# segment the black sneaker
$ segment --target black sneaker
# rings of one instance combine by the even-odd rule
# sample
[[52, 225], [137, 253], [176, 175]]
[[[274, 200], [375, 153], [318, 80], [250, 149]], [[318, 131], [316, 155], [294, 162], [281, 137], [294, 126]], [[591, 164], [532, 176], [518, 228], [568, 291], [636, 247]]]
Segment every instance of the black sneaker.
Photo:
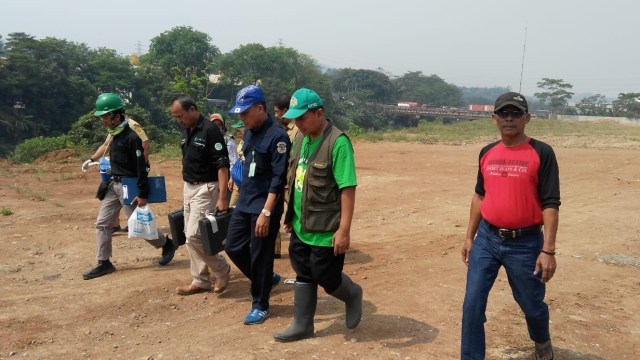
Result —
[[173, 259], [175, 252], [177, 249], [172, 240], [168, 237], [167, 236], [165, 243], [162, 248], [162, 256], [158, 259], [158, 263], [160, 266], [164, 266], [168, 264]]
[[120, 229], [121, 232], [128, 232], [128, 226], [124, 226], [126, 227]]
[[116, 271], [116, 269], [109, 260], [100, 260], [97, 266], [86, 272], [83, 275], [84, 280], [88, 280], [106, 275], [112, 273]]

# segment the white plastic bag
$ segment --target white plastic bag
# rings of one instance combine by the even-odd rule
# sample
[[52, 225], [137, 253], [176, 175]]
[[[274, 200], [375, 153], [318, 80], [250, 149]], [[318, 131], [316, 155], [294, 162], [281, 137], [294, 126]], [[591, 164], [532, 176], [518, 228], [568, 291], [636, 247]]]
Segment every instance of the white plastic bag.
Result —
[[154, 240], [158, 238], [157, 224], [155, 216], [148, 205], [136, 208], [128, 220], [128, 238], [143, 238], [149, 240]]

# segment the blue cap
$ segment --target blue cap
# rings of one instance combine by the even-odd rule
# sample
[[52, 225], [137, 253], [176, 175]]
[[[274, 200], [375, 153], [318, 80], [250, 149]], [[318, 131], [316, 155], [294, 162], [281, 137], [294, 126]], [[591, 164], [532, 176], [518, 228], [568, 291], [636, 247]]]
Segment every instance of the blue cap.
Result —
[[234, 114], [238, 114], [243, 112], [253, 105], [257, 103], [265, 102], [264, 91], [259, 87], [254, 85], [250, 85], [243, 88], [237, 93], [235, 106], [229, 110], [229, 113]]

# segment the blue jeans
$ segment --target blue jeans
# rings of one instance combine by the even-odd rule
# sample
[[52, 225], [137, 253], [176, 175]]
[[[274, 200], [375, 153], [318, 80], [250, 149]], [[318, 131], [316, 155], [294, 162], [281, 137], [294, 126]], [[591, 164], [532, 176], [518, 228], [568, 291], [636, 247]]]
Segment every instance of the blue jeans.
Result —
[[501, 266], [505, 267], [509, 283], [514, 298], [524, 313], [530, 338], [537, 343], [544, 343], [550, 339], [548, 305], [544, 302], [545, 290], [545, 284], [540, 281], [541, 273], [534, 277], [535, 264], [543, 244], [543, 233], [539, 233], [514, 239], [503, 239], [496, 233], [490, 230], [486, 222], [482, 220], [479, 226], [469, 259], [466, 290], [463, 308], [461, 351], [461, 359], [485, 359], [485, 339], [484, 324], [486, 320], [486, 309], [488, 296]]

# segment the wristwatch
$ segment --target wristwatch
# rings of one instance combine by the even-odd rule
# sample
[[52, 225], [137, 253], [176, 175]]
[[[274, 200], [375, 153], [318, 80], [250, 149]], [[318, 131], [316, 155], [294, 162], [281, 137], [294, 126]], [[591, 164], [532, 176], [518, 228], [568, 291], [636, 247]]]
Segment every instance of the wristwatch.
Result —
[[261, 213], [265, 215], [266, 217], [270, 217], [271, 216], [271, 212], [268, 210], [263, 208], [261, 211]]

